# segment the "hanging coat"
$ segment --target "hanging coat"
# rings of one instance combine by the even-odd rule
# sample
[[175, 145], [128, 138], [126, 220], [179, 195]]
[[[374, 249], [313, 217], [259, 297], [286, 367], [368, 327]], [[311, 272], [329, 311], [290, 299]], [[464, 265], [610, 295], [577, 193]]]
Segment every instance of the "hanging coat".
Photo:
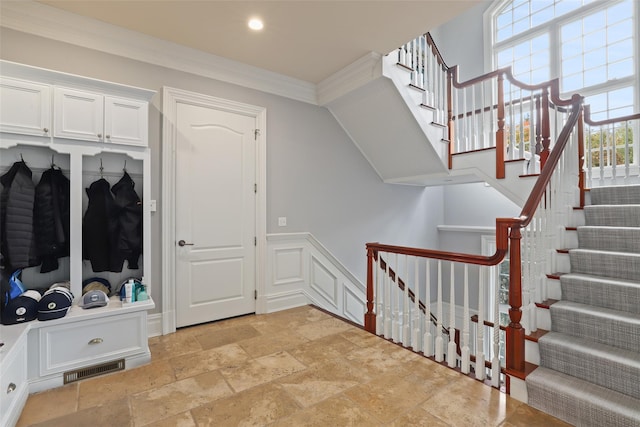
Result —
[[69, 256], [70, 206], [69, 202], [70, 196], [70, 182], [63, 174], [61, 169], [52, 168], [44, 172], [35, 190], [34, 225], [38, 254], [42, 262], [41, 273], [49, 272], [58, 269], [58, 258]]
[[105, 179], [101, 178], [90, 185], [86, 190], [89, 200], [88, 206], [83, 219], [83, 258], [90, 261], [94, 272], [108, 271], [117, 272], [122, 272], [122, 262], [118, 265], [120, 257], [116, 255], [118, 232], [117, 209], [110, 191], [110, 185]]
[[120, 264], [127, 260], [129, 269], [139, 269], [138, 262], [142, 249], [142, 203], [134, 188], [136, 184], [125, 170], [123, 177], [112, 187], [111, 191], [115, 197], [115, 204], [117, 208], [118, 218], [117, 216], [118, 224], [117, 257]]
[[9, 171], [0, 178], [0, 182], [3, 187], [0, 196], [0, 247], [5, 269], [12, 273], [15, 269], [39, 265], [36, 248], [33, 224], [33, 214], [35, 191], [35, 187], [32, 180], [32, 173], [24, 161], [20, 161], [13, 164]]

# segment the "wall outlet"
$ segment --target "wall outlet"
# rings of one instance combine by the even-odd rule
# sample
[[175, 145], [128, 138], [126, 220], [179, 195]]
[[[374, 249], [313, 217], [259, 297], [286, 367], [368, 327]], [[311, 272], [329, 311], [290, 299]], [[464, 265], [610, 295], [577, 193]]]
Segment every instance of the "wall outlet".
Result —
[[285, 217], [278, 217], [278, 226], [282, 227], [287, 225], [287, 218]]
[[156, 212], [157, 210], [157, 203], [155, 199], [154, 200], [150, 200], [150, 212]]

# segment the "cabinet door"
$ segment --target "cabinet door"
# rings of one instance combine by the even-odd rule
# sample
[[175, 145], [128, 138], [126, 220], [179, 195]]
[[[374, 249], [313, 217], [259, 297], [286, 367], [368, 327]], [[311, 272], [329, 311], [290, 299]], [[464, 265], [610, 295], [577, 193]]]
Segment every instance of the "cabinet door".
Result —
[[49, 136], [51, 125], [51, 93], [50, 86], [31, 82], [2, 78], [0, 82], [0, 131], [5, 132], [41, 136]]
[[72, 89], [56, 87], [54, 94], [54, 136], [61, 138], [80, 139], [80, 140], [100, 142], [103, 140], [103, 133], [104, 97], [99, 94], [74, 90]]
[[106, 96], [105, 99], [105, 142], [146, 146], [148, 137], [148, 103], [128, 99]]

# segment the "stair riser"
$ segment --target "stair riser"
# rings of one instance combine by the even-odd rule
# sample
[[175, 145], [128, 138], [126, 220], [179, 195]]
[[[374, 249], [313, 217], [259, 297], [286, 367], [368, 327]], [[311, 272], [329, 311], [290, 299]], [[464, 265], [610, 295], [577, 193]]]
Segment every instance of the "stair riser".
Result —
[[597, 205], [608, 205], [631, 204], [640, 204], [640, 186], [616, 186], [612, 187], [597, 187], [590, 189], [592, 204]]
[[565, 310], [556, 304], [550, 308], [551, 318], [552, 330], [574, 336], [592, 340], [599, 343], [637, 352], [640, 352], [640, 320], [632, 318], [624, 319], [618, 318], [614, 319], [592, 313], [580, 312], [572, 310]]
[[574, 347], [558, 341], [548, 341], [543, 338], [539, 342], [541, 357], [541, 366], [561, 372], [619, 392], [640, 399], [640, 387], [636, 386], [640, 383], [640, 356], [635, 360], [616, 358], [615, 355], [594, 355], [586, 347]]
[[528, 404], [531, 406], [576, 426], [609, 426], [632, 427], [640, 425], [640, 401], [605, 389], [601, 387], [586, 385], [589, 389], [584, 391], [585, 384], [579, 380], [562, 375], [557, 384], [545, 368], [539, 368], [525, 380], [527, 384]]
[[571, 272], [578, 273], [588, 274], [596, 276], [632, 280], [636, 280], [640, 275], [640, 254], [616, 253], [599, 252], [578, 250], [572, 250], [570, 253], [570, 260]]
[[525, 343], [525, 361], [536, 365], [540, 365], [541, 361], [540, 356], [539, 346], [537, 342], [526, 340]]
[[585, 224], [591, 226], [634, 227], [640, 227], [640, 206], [627, 206], [621, 207], [599, 206], [588, 206], [584, 208], [585, 220]]
[[547, 298], [552, 299], [559, 300], [563, 298], [561, 283], [558, 279], [552, 279], [546, 278], [546, 294]]
[[582, 249], [589, 249], [622, 252], [631, 252], [640, 253], [640, 228], [626, 228], [598, 227], [594, 228], [590, 227], [581, 227], [577, 230], [579, 246]]
[[562, 299], [569, 301], [637, 314], [640, 314], [640, 286], [625, 285], [624, 283], [616, 284], [603, 281], [584, 281], [577, 278], [565, 277], [561, 277], [560, 283], [561, 287]]

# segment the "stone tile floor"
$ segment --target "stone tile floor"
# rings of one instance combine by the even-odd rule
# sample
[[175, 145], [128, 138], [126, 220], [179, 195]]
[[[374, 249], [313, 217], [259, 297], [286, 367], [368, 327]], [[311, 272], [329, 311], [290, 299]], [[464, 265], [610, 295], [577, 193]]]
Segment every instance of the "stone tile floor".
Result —
[[306, 306], [265, 315], [251, 315], [182, 329], [174, 334], [149, 339], [153, 362], [139, 368], [85, 380], [30, 396], [17, 426], [111, 427], [130, 426], [399, 426], [567, 426], [563, 422], [521, 403], [498, 391], [344, 322], [310, 306]]

